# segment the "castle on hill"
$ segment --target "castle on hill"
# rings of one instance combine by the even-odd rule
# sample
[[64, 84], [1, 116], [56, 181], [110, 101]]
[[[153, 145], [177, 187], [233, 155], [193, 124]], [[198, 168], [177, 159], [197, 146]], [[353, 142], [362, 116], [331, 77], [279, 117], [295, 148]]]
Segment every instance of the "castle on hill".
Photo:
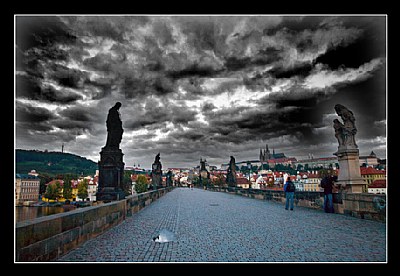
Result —
[[275, 159], [287, 158], [284, 153], [275, 153], [275, 152], [274, 148], [272, 154], [269, 149], [267, 143], [265, 149], [260, 149], [260, 151], [259, 160], [263, 162], [267, 162], [268, 160]]

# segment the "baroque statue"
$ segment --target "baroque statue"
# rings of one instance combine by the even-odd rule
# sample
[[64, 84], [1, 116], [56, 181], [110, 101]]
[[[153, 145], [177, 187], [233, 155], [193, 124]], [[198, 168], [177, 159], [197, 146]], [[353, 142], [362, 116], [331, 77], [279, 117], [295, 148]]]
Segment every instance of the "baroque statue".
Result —
[[227, 175], [226, 182], [228, 185], [229, 186], [236, 186], [237, 181], [236, 180], [236, 165], [235, 158], [232, 156], [230, 156], [230, 162], [227, 171]]
[[119, 110], [122, 104], [118, 101], [113, 107], [109, 109], [109, 111], [106, 122], [107, 130], [107, 139], [105, 148], [109, 148], [118, 149], [121, 142], [123, 133], [122, 122], [120, 118], [120, 115]]
[[342, 119], [343, 123], [336, 119], [333, 120], [333, 127], [335, 131], [335, 136], [337, 139], [339, 144], [339, 148], [348, 148], [346, 147], [354, 148], [358, 148], [358, 147], [355, 141], [355, 134], [357, 133], [357, 129], [355, 125], [355, 118], [353, 112], [348, 109], [344, 106], [340, 104], [336, 104], [334, 108], [336, 112]]

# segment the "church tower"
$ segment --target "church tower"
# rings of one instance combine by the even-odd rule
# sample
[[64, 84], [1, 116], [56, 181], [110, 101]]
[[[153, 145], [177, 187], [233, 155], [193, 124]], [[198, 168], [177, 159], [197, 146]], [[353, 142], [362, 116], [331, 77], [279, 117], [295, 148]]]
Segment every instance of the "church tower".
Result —
[[266, 160], [271, 159], [271, 157], [269, 149], [267, 143], [266, 145], [265, 156]]

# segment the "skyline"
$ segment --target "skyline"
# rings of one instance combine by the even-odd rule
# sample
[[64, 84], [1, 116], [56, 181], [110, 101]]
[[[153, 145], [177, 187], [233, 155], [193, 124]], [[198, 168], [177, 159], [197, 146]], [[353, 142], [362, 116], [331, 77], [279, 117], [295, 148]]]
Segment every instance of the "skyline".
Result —
[[233, 155], [238, 162], [258, 159], [260, 149], [265, 147], [298, 159], [305, 159], [310, 153], [317, 157], [332, 157], [338, 146], [331, 122], [337, 117], [333, 106], [339, 102], [354, 112], [358, 131], [356, 137], [361, 155], [368, 155], [372, 150], [381, 158], [386, 159], [386, 16], [199, 16], [16, 16], [16, 33], [15, 148], [60, 151], [63, 143], [64, 151], [83, 156], [96, 162], [100, 159], [99, 153], [105, 144], [107, 132], [105, 122], [108, 111], [118, 100], [123, 104], [120, 110], [124, 132], [121, 144], [125, 165], [139, 164], [149, 169], [159, 151], [163, 168], [198, 166], [200, 158], [218, 167]]

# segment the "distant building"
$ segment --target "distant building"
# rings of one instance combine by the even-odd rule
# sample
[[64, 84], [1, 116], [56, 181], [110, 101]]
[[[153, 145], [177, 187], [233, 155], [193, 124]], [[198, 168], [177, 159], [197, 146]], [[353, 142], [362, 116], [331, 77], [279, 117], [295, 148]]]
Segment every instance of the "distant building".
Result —
[[386, 171], [384, 170], [380, 170], [370, 167], [360, 167], [360, 169], [361, 177], [363, 178], [367, 185], [368, 186], [374, 182], [376, 180], [386, 180]]
[[34, 202], [39, 200], [39, 193], [40, 181], [39, 177], [35, 175], [25, 174], [16, 174], [15, 195], [15, 203], [18, 205], [22, 204], [29, 201], [34, 201]]
[[168, 168], [166, 171], [168, 172], [170, 170], [174, 176], [175, 175], [182, 173], [189, 173], [190, 169], [188, 168]]
[[38, 176], [39, 174], [35, 171], [37, 170], [32, 170], [27, 174], [29, 175]]
[[288, 157], [283, 153], [275, 153], [275, 152], [274, 148], [272, 153], [271, 153], [268, 147], [268, 145], [267, 144], [264, 150], [260, 149], [260, 153], [259, 157], [260, 167], [264, 164], [267, 164], [270, 168], [274, 168], [279, 164], [286, 166], [292, 166], [293, 163], [297, 161], [297, 159], [293, 157]]
[[267, 164], [268, 164], [270, 168], [274, 168], [279, 164], [287, 166], [293, 166], [291, 165], [297, 161], [297, 159], [293, 157], [290, 158], [286, 157], [282, 157], [284, 158], [279, 158], [271, 159], [267, 160]]
[[[258, 160], [247, 160], [249, 161], [245, 161], [235, 162], [236, 168], [237, 166], [239, 171], [240, 170], [244, 167], [248, 168], [249, 164], [252, 168], [255, 167], [260, 168], [261, 166], [261, 162]], [[227, 164], [221, 164], [221, 170], [227, 170], [229, 166], [229, 163], [225, 163]]]
[[88, 185], [88, 190], [87, 188], [88, 193], [88, 197], [90, 201], [96, 201], [96, 195], [98, 187], [98, 176], [93, 177], [95, 178], [90, 178]]
[[236, 186], [241, 188], [248, 189], [251, 184], [251, 183], [247, 178], [243, 177], [237, 177], [236, 180], [237, 182]]
[[[310, 191], [317, 192], [321, 191], [320, 183], [321, 179], [319, 175], [317, 173], [313, 172], [314, 173], [308, 173], [303, 175], [302, 180], [303, 178], [303, 190], [306, 191]], [[304, 177], [305, 176], [307, 177]]]
[[309, 155], [313, 158], [298, 160], [294, 162], [293, 161], [293, 166], [298, 170], [306, 170], [319, 168], [332, 169], [337, 169], [338, 167], [338, 161], [337, 157], [327, 157], [315, 158], [311, 155]]
[[360, 166], [369, 167], [376, 167], [380, 164], [379, 161], [379, 157], [378, 159], [376, 155], [372, 150], [370, 154], [371, 155], [365, 156], [359, 156], [359, 158]]
[[266, 143], [266, 147], [263, 151], [263, 149], [260, 149], [260, 153], [259, 158], [260, 162], [266, 162], [271, 159], [275, 159], [286, 158], [286, 157], [284, 153], [275, 153], [275, 152], [274, 148], [272, 153], [270, 153], [270, 151], [267, 144]]
[[368, 187], [368, 193], [379, 194], [387, 194], [386, 180], [383, 179], [379, 179], [374, 181]]

